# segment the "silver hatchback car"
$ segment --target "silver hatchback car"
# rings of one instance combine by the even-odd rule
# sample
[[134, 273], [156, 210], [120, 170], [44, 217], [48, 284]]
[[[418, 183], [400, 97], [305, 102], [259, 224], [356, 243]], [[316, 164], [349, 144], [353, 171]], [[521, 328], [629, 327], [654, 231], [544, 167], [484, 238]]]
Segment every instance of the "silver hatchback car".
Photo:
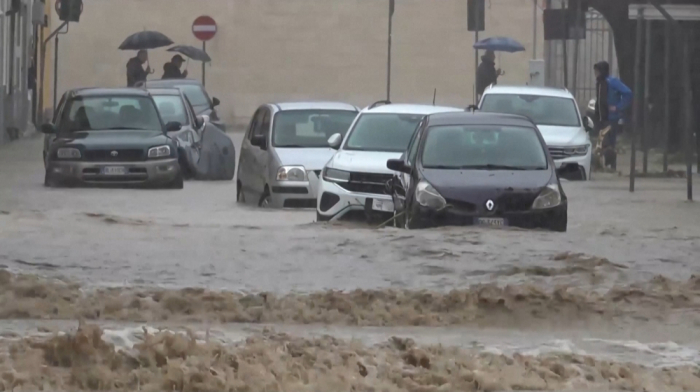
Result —
[[336, 151], [329, 146], [328, 140], [333, 134], [340, 133], [343, 137], [359, 112], [359, 108], [350, 104], [334, 102], [299, 102], [289, 103], [266, 104], [259, 107], [255, 113], [247, 130], [241, 147], [237, 181], [237, 202], [248, 203], [263, 207], [284, 208], [315, 208], [318, 182], [322, 169]]

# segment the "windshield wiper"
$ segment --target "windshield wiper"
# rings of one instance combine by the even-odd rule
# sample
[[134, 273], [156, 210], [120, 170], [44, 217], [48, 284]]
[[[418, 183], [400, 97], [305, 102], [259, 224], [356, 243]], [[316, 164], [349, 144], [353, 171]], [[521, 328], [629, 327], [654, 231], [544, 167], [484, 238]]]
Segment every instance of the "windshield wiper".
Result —
[[111, 128], [106, 128], [96, 129], [94, 129], [98, 131], [101, 130], [135, 130], [146, 131], [150, 129], [139, 128], [135, 127], [109, 127]]
[[429, 169], [438, 169], [457, 170], [461, 169], [463, 168], [459, 166], [439, 165], [432, 165], [428, 166], [424, 166], [424, 168]]
[[518, 166], [500, 165], [490, 164], [485, 165], [475, 165], [463, 166], [459, 168], [463, 169], [486, 170], [532, 170], [531, 168]]

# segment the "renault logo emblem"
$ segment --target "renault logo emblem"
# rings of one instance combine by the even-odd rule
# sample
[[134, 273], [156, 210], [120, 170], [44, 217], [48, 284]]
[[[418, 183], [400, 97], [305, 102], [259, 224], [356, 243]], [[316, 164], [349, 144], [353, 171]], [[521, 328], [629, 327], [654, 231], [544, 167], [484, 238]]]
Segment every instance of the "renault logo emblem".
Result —
[[495, 204], [492, 200], [488, 200], [485, 204], [486, 208], [488, 211], [492, 211], [494, 208]]
[[110, 155], [113, 157], [117, 157], [118, 155], [118, 151], [111, 151]]

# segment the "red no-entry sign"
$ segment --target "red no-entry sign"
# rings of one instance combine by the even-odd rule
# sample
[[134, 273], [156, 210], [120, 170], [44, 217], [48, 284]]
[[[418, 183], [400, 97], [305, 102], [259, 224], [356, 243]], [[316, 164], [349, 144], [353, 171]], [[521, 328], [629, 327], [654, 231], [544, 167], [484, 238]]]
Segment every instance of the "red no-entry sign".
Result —
[[217, 31], [217, 27], [216, 23], [212, 17], [208, 16], [201, 16], [196, 18], [192, 26], [192, 32], [196, 38], [202, 41], [207, 41], [211, 39], [215, 36]]

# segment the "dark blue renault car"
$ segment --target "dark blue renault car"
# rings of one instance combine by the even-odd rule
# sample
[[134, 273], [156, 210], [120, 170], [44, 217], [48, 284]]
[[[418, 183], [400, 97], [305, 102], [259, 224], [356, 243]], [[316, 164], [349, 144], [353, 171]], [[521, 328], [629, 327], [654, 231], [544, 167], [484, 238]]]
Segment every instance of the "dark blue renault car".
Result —
[[562, 232], [567, 231], [567, 198], [562, 188], [551, 157], [544, 141], [535, 124], [526, 117], [506, 114], [467, 112], [433, 114], [424, 118], [403, 157], [387, 161], [387, 167], [396, 173], [386, 186], [394, 201], [396, 222], [398, 226], [409, 228], [423, 228], [450, 225], [514, 226], [524, 228], [538, 228]]

